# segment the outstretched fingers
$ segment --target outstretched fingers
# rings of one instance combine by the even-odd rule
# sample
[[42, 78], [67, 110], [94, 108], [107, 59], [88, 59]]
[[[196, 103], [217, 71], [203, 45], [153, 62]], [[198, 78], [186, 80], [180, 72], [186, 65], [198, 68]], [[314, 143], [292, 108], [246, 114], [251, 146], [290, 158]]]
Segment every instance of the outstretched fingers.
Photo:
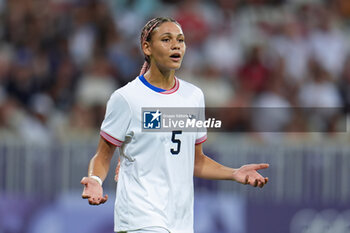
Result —
[[269, 178], [267, 177], [265, 177], [264, 180], [265, 180], [265, 184], [268, 182]]
[[[258, 172], [257, 175], [254, 180], [253, 182], [250, 182], [253, 187], [258, 187], [262, 188], [268, 181], [268, 178], [266, 177], [261, 176]], [[269, 164], [265, 163], [261, 163], [259, 164], [254, 164], [253, 169], [257, 170], [264, 169], [268, 168], [269, 166]]]
[[254, 170], [255, 169], [256, 170], [265, 169], [269, 167], [269, 164], [265, 163], [261, 163], [259, 164], [255, 164]]
[[246, 175], [244, 184], [247, 185], [245, 184], [250, 184], [249, 181], [249, 175]]
[[108, 199], [108, 195], [107, 194], [102, 198], [101, 199], [101, 203], [99, 204], [101, 204], [105, 203]]
[[90, 205], [98, 205], [100, 202], [100, 198], [98, 198], [92, 197], [88, 199]]
[[266, 176], [265, 178], [260, 175], [254, 178], [250, 178], [247, 176], [248, 177], [248, 181], [246, 180], [245, 184], [248, 184], [254, 187], [258, 187], [262, 188], [268, 181], [268, 179]]
[[105, 197], [90, 197], [88, 200], [90, 205], [99, 205], [105, 203], [108, 199], [108, 195], [103, 196]]
[[263, 177], [257, 170], [269, 168], [269, 164], [265, 163], [260, 163], [262, 164], [251, 164], [245, 165], [236, 170], [233, 175], [234, 175], [234, 179], [240, 183], [247, 185], [247, 184], [252, 186], [254, 187], [258, 187], [262, 188], [268, 181], [268, 177]]

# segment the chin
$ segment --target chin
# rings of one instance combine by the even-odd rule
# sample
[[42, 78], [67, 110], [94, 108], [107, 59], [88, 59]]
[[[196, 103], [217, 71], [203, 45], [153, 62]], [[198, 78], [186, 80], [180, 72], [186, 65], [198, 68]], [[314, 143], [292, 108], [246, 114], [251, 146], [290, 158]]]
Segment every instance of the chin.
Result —
[[166, 66], [164, 66], [160, 69], [165, 70], [177, 70], [181, 68], [181, 63], [177, 63], [175, 64], [170, 64]]
[[175, 65], [171, 67], [171, 69], [176, 70], [177, 70], [181, 68], [181, 63], [176, 65]]

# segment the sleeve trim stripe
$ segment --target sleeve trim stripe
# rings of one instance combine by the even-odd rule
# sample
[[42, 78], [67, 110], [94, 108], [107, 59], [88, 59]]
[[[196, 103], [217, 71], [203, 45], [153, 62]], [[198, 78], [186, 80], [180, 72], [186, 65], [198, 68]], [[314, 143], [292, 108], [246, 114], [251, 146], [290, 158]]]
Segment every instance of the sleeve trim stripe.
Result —
[[105, 132], [104, 131], [100, 131], [100, 135], [106, 140], [116, 146], [119, 147], [123, 144], [123, 141], [121, 141], [111, 136]]
[[207, 135], [204, 135], [204, 136], [198, 139], [196, 139], [195, 145], [197, 145], [203, 143], [207, 140]]

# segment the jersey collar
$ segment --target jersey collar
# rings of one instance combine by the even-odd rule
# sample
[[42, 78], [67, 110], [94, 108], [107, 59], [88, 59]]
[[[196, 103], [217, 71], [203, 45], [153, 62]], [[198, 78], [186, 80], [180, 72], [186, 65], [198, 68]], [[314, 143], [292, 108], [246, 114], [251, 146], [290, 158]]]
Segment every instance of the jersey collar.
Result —
[[151, 84], [147, 81], [143, 75], [140, 75], [139, 78], [141, 82], [149, 88], [156, 92], [163, 94], [171, 94], [177, 91], [179, 87], [179, 81], [175, 76], [175, 83], [173, 87], [171, 89], [167, 90], [160, 88], [157, 87]]

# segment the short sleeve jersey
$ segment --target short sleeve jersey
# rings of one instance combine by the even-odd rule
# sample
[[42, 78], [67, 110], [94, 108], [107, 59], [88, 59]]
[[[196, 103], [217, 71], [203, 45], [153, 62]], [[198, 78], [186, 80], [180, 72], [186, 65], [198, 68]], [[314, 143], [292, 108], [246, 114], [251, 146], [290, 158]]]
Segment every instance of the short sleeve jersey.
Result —
[[[163, 227], [174, 233], [188, 233], [193, 232], [193, 201], [194, 197], [193, 180], [195, 145], [203, 142], [207, 139], [206, 132], [185, 132], [175, 135], [178, 141], [172, 142], [173, 132], [142, 132], [142, 107], [204, 107], [204, 97], [202, 91], [197, 87], [175, 77], [175, 86], [169, 90], [164, 90], [151, 85], [143, 76], [139, 76], [131, 82], [114, 92], [107, 103], [106, 114], [101, 127], [101, 136], [111, 143], [120, 148], [121, 160], [115, 206], [115, 231], [125, 231], [154, 226]], [[180, 151], [176, 154], [170, 153], [173, 148]], [[181, 148], [177, 147], [180, 140]]]

